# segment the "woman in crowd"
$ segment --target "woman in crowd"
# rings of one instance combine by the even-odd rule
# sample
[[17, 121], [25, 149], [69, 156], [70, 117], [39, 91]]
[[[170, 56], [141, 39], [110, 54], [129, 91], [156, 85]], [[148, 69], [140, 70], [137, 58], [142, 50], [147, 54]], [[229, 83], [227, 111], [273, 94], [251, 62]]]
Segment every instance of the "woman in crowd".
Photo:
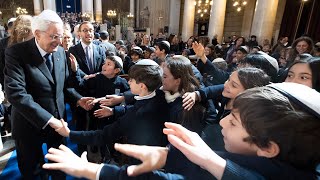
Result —
[[313, 52], [314, 45], [313, 41], [310, 37], [304, 36], [297, 38], [292, 44], [292, 48], [289, 54], [289, 56], [287, 60], [289, 64], [293, 63], [297, 56], [298, 55], [305, 53], [312, 54]]
[[303, 84], [320, 92], [320, 57], [311, 57], [307, 58], [304, 58], [294, 62], [288, 69], [287, 78], [286, 76], [285, 82], [292, 82], [296, 83]]
[[241, 46], [245, 46], [246, 42], [244, 37], [239, 37], [235, 40], [235, 44], [231, 46], [230, 47], [227, 52], [226, 59], [225, 59], [228, 64], [232, 62], [233, 57], [233, 53]]

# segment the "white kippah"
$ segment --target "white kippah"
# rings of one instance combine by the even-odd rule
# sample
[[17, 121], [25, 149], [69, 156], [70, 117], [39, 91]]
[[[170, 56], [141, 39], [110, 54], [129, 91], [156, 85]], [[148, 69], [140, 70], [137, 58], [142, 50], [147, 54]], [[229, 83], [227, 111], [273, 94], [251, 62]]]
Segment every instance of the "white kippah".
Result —
[[134, 50], [138, 50], [142, 52], [144, 51], [138, 46], [134, 46], [132, 49]]
[[122, 59], [118, 56], [112, 56], [120, 65], [122, 69], [123, 67], [123, 63]]
[[139, 60], [135, 65], [141, 65], [150, 66], [148, 65], [153, 66], [159, 66], [155, 61], [148, 59], [141, 59], [143, 60]]
[[161, 41], [161, 43], [165, 44], [170, 50], [170, 43], [169, 42], [164, 40], [165, 41]]
[[175, 55], [171, 58], [174, 59], [179, 59], [183, 61], [188, 64], [192, 64], [191, 63], [190, 59], [189, 59], [186, 57], [182, 55]]
[[222, 58], [217, 58], [213, 60], [212, 63], [227, 62]]
[[278, 73], [279, 70], [279, 66], [277, 60], [269, 55], [262, 51], [259, 51], [260, 56], [261, 55], [268, 60], [271, 65], [277, 70]]
[[278, 91], [296, 104], [310, 113], [314, 115], [318, 118], [320, 119], [320, 93], [316, 91], [316, 90], [304, 85], [295, 83], [285, 82], [283, 83], [276, 83], [268, 85], [270, 87]]

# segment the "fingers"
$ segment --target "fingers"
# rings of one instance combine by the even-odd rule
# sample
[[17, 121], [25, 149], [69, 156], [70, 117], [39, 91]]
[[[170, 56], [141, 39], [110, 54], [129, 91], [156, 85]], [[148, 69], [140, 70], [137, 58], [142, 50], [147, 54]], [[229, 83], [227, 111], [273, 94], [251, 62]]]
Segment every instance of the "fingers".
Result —
[[189, 111], [193, 106], [195, 103], [193, 100], [194, 99], [189, 98], [191, 99], [184, 99], [185, 103], [184, 101], [182, 106], [184, 107], [184, 109]]
[[121, 144], [115, 143], [115, 145], [114, 146], [116, 150], [124, 154], [135, 158], [141, 160], [141, 159], [143, 155], [142, 150], [146, 147], [142, 146], [135, 145], [129, 144]]
[[111, 106], [111, 101], [112, 103], [111, 99], [103, 99], [105, 100], [101, 100], [100, 103], [102, 105], [107, 106]]
[[56, 170], [60, 170], [64, 169], [65, 165], [62, 163], [46, 163], [41, 166], [45, 169]]
[[147, 164], [143, 164], [143, 163], [139, 165], [132, 165], [127, 168], [127, 172], [128, 176], [136, 176], [140, 174], [142, 174], [149, 171], [148, 170], [149, 168], [145, 165]]
[[69, 148], [66, 146], [62, 144], [59, 146], [59, 149], [65, 152], [72, 153], [74, 152]]
[[60, 119], [60, 121], [62, 125], [62, 126], [65, 130], [68, 124], [66, 123], [68, 122], [66, 122], [62, 119]]
[[167, 122], [165, 122], [165, 127], [168, 128], [163, 130], [163, 131], [165, 134], [168, 133], [167, 135], [174, 135], [178, 137], [184, 141], [189, 141], [187, 142], [191, 141], [189, 139], [189, 135], [193, 133], [194, 132], [190, 131], [179, 124]]
[[184, 154], [186, 154], [184, 155], [188, 154], [189, 151], [191, 151], [192, 146], [182, 140], [176, 136], [172, 135], [168, 135], [168, 141], [175, 147]]
[[87, 151], [84, 151], [81, 156], [81, 159], [87, 162], [88, 162], [87, 157]]

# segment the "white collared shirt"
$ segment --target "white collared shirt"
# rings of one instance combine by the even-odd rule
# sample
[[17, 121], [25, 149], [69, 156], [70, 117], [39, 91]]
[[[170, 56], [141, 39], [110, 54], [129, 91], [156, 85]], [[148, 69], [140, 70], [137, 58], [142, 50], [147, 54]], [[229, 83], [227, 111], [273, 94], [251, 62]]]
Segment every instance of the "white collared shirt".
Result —
[[93, 46], [91, 42], [89, 45], [87, 45], [81, 41], [81, 44], [85, 53], [86, 53], [86, 47], [89, 46], [89, 57], [92, 64], [94, 64], [93, 61]]
[[156, 92], [154, 90], [153, 92], [145, 96], [139, 97], [141, 96], [134, 96], [135, 99], [139, 101], [140, 100], [150, 99], [156, 96]]

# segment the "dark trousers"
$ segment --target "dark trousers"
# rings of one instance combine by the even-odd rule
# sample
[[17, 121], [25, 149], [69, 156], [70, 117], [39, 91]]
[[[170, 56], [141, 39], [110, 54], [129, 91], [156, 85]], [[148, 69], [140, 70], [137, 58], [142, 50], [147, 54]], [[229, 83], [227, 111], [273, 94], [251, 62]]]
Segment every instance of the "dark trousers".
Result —
[[[42, 143], [46, 143], [48, 149], [52, 147], [57, 148], [63, 143], [63, 138], [55, 132], [50, 130], [49, 134], [43, 132], [38, 134], [32, 135], [28, 134], [28, 138], [22, 139], [16, 138], [15, 142], [17, 155], [18, 165], [20, 171], [23, 179], [29, 180], [40, 179], [49, 179], [50, 175], [52, 180], [62, 180], [66, 178], [66, 174], [61, 171], [44, 170], [41, 166], [45, 163], [42, 148]], [[51, 127], [46, 127], [49, 128]]]

